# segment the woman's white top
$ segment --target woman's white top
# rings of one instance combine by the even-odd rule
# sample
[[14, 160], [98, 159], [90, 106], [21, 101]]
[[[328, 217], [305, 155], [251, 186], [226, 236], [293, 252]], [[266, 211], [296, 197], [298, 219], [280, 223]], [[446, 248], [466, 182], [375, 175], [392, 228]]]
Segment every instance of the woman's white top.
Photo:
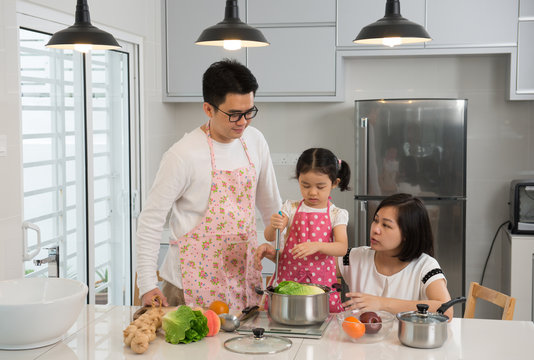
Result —
[[375, 251], [366, 246], [351, 249], [350, 253], [345, 256], [345, 264], [349, 264], [344, 266], [344, 257], [338, 258], [338, 266], [344, 280], [348, 285], [350, 292], [360, 292], [383, 297], [396, 298], [406, 300], [427, 300], [426, 290], [429, 284], [436, 280], [445, 278], [436, 259], [424, 253], [418, 258], [410, 262], [407, 266], [397, 273], [389, 276], [381, 274], [377, 271], [374, 260]]

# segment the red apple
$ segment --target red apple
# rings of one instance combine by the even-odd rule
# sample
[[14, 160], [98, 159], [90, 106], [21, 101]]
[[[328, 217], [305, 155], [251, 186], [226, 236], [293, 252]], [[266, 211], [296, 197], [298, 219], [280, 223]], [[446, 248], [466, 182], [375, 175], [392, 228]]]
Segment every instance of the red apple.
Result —
[[366, 334], [374, 334], [378, 332], [381, 328], [382, 326], [382, 320], [380, 316], [374, 312], [365, 312], [360, 315], [359, 320], [363, 323], [365, 324], [366, 330]]

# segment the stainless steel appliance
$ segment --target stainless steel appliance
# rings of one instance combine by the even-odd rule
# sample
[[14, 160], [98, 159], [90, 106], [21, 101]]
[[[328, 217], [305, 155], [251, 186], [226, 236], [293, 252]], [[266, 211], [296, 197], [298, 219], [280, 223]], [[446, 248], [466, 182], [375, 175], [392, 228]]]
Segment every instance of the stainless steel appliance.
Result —
[[[359, 100], [355, 102], [356, 155], [355, 182], [356, 237], [353, 246], [367, 245], [369, 241], [369, 229], [375, 210], [382, 199], [391, 194], [401, 192], [408, 193], [421, 198], [428, 210], [435, 239], [435, 255], [445, 274], [452, 297], [464, 295], [465, 247], [466, 157], [466, 133], [467, 99], [383, 99], [381, 100]], [[464, 313], [459, 310], [456, 314]]]
[[514, 234], [534, 234], [534, 180], [512, 180], [510, 187], [510, 210], [511, 232]]
[[335, 315], [329, 315], [323, 322], [307, 325], [287, 325], [276, 322], [270, 317], [266, 311], [260, 311], [257, 316], [246, 321], [236, 330], [240, 334], [251, 334], [255, 328], [263, 328], [265, 333], [266, 334], [302, 338], [308, 338], [317, 339], [321, 338], [330, 323]]

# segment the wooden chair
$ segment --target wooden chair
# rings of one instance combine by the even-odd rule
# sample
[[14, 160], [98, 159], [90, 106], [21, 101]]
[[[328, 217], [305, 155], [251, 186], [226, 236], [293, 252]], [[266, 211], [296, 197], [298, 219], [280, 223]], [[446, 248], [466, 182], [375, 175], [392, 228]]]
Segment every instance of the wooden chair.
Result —
[[[134, 293], [133, 301], [133, 305], [136, 306], [141, 306], [141, 300], [139, 294], [139, 289], [137, 283], [137, 273], [135, 273]], [[159, 275], [159, 271], [157, 271], [157, 274], [158, 282], [160, 282], [163, 280]]]
[[464, 318], [474, 318], [475, 312], [476, 302], [478, 298], [485, 300], [503, 308], [502, 320], [513, 320], [513, 317], [516, 299], [495, 290], [480, 285], [476, 282], [471, 282], [465, 310], [464, 314]]

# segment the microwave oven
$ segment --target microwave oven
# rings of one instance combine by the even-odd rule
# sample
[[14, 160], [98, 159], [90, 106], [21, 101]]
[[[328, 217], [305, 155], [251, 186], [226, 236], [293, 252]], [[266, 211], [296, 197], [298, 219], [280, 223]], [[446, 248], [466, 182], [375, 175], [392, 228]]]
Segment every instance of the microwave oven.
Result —
[[511, 232], [514, 234], [534, 234], [534, 180], [512, 180], [510, 186], [510, 203], [509, 201], [510, 210]]

